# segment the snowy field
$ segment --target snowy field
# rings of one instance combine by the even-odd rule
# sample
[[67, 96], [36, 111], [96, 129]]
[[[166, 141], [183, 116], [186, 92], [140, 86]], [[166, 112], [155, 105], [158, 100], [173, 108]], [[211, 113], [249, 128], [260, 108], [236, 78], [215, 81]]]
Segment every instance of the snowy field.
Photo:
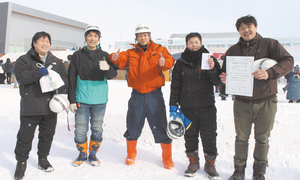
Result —
[[[48, 158], [55, 170], [50, 173], [43, 172], [37, 168], [37, 132], [34, 140], [32, 149], [25, 174], [25, 180], [69, 180], [98, 179], [110, 179], [114, 180], [125, 179], [132, 179], [155, 180], [160, 179], [167, 180], [172, 179], [176, 180], [185, 179], [208, 179], [203, 171], [204, 161], [201, 145], [199, 151], [201, 169], [200, 169], [195, 177], [189, 178], [183, 176], [184, 172], [188, 165], [188, 160], [184, 152], [184, 138], [178, 139], [173, 141], [173, 159], [175, 166], [172, 170], [168, 170], [163, 167], [161, 155], [161, 148], [159, 144], [155, 144], [150, 129], [146, 123], [141, 137], [139, 138], [137, 148], [138, 152], [135, 165], [129, 166], [125, 165], [126, 151], [126, 141], [122, 134], [126, 131], [125, 121], [127, 109], [127, 104], [131, 91], [125, 80], [113, 80], [109, 82], [109, 100], [104, 121], [104, 126], [103, 141], [97, 155], [101, 161], [101, 165], [97, 167], [92, 167], [87, 161], [81, 167], [73, 167], [72, 162], [78, 155], [74, 140], [74, 116], [70, 111], [69, 115], [71, 127], [71, 131], [67, 130], [66, 112], [60, 112], [56, 132], [49, 157]], [[297, 180], [300, 176], [300, 135], [299, 131], [300, 127], [300, 104], [296, 104], [288, 103], [282, 90], [283, 84], [278, 85], [279, 92], [278, 95], [278, 109], [273, 130], [271, 134], [270, 143], [269, 162], [270, 166], [267, 170], [266, 179], [271, 180]], [[0, 117], [1, 125], [0, 134], [1, 138], [0, 149], [0, 175], [1, 179], [8, 180], [13, 179], [16, 162], [14, 155], [14, 151], [19, 124], [19, 108], [20, 101], [19, 90], [13, 88], [13, 85], [4, 85], [0, 84]], [[235, 134], [234, 130], [232, 106], [234, 106], [230, 96], [226, 101], [221, 101], [217, 93], [216, 95], [216, 103], [218, 114], [218, 139], [217, 144], [219, 156], [217, 158], [216, 166], [222, 180], [226, 180], [233, 172], [233, 162]], [[252, 133], [251, 137], [246, 174], [246, 180], [252, 179], [252, 171], [254, 139]], [[165, 102], [168, 105], [170, 89], [170, 84], [168, 81], [162, 89], [164, 94]], [[167, 112], [170, 106], [167, 106]]]

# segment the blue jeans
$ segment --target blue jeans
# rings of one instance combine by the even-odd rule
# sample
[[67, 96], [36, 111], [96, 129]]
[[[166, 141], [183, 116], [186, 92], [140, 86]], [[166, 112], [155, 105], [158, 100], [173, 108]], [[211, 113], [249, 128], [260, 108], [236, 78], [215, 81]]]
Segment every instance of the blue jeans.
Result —
[[77, 111], [75, 115], [75, 142], [78, 143], [84, 143], [87, 139], [87, 134], [89, 126], [90, 121], [92, 134], [91, 135], [91, 139], [96, 142], [102, 142], [102, 136], [103, 128], [102, 128], [104, 113], [105, 115], [106, 104], [95, 104], [97, 105], [84, 104], [80, 103], [80, 107], [77, 107]]

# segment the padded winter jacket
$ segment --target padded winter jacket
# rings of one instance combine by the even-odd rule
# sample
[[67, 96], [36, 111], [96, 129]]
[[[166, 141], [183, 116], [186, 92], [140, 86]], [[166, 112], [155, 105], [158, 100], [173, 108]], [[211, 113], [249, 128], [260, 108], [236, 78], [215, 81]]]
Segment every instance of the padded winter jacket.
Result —
[[[151, 41], [147, 45], [147, 50], [145, 51], [137, 44], [130, 44], [135, 47], [126, 51], [121, 52], [119, 58], [115, 61], [113, 61], [119, 68], [124, 69], [128, 67], [128, 74], [127, 78], [128, 82], [128, 86], [133, 88], [141, 93], [147, 93], [159, 88], [165, 84], [165, 78], [162, 72], [168, 70], [172, 68], [175, 60], [169, 53], [167, 49], [164, 47]], [[163, 67], [159, 66], [159, 60], [161, 52], [165, 60], [165, 64]], [[112, 54], [109, 56], [112, 57]]]
[[49, 107], [49, 102], [54, 95], [54, 91], [42, 93], [40, 85], [39, 80], [42, 76], [39, 71], [39, 68], [37, 67], [37, 63], [40, 63], [47, 67], [52, 64], [52, 69], [60, 75], [65, 84], [65, 85], [60, 88], [59, 91], [60, 94], [67, 94], [67, 85], [68, 85], [66, 72], [61, 60], [56, 57], [50, 52], [47, 53], [46, 64], [41, 60], [38, 54], [34, 49], [30, 49], [26, 54], [19, 57], [16, 62], [14, 68], [14, 73], [20, 84], [19, 86], [19, 90], [21, 98], [20, 115], [25, 116], [45, 115], [49, 114], [53, 114]]
[[[72, 56], [71, 63], [70, 61], [68, 72], [69, 87], [68, 94], [68, 98], [71, 104], [77, 102], [89, 104], [103, 104], [107, 102], [108, 98], [108, 89], [107, 80], [115, 78], [117, 75], [117, 67], [110, 61], [108, 52], [102, 51], [101, 47], [99, 47], [95, 50], [90, 50], [85, 47], [80, 50], [76, 51]], [[110, 67], [108, 71], [104, 71], [100, 70], [99, 65], [99, 61], [103, 60], [104, 57]]]
[[288, 91], [286, 97], [287, 99], [292, 100], [300, 100], [300, 78], [299, 80], [298, 76], [294, 76], [296, 77], [291, 78], [288, 84]]
[[[248, 42], [244, 41], [241, 36], [238, 43], [230, 47], [226, 52], [225, 56], [254, 56], [254, 60], [265, 58], [275, 59], [278, 63], [272, 67], [266, 70], [269, 76], [268, 80], [259, 80], [255, 78], [254, 79], [253, 97], [240, 96], [236, 96], [236, 99], [249, 103], [257, 103], [265, 101], [270, 99], [275, 96], [276, 96], [277, 92], [277, 79], [287, 74], [293, 70], [294, 59], [278, 41], [273, 39], [268, 38], [264, 38], [259, 34], [257, 33], [256, 37], [252, 40]], [[222, 71], [226, 72], [226, 60], [225, 60], [222, 67]]]
[[187, 53], [190, 51], [185, 50], [182, 54], [180, 59], [177, 60], [174, 66], [172, 73], [171, 91], [170, 98], [169, 106], [176, 106], [180, 105], [182, 107], [180, 108], [198, 110], [215, 104], [213, 85], [218, 86], [222, 84], [219, 77], [221, 70], [220, 66], [216, 58], [213, 57], [215, 64], [214, 68], [210, 70], [201, 70], [202, 58], [202, 53], [209, 53], [207, 49], [205, 49], [203, 45], [199, 51], [199, 57], [194, 60], [186, 58], [190, 58]]

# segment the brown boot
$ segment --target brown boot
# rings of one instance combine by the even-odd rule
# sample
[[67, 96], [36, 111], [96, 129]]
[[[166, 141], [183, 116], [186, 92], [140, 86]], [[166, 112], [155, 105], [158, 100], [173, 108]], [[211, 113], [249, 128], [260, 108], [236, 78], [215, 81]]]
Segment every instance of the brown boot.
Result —
[[137, 154], [136, 146], [137, 144], [137, 140], [135, 140], [131, 141], [127, 140], [127, 155], [128, 153], [126, 160], [126, 164], [129, 165], [133, 165], [135, 163], [135, 159]]
[[189, 158], [189, 162], [190, 162], [187, 169], [185, 171], [185, 176], [190, 177], [192, 177], [196, 175], [196, 173], [200, 168], [199, 161], [198, 150], [196, 150], [196, 151], [188, 153], [186, 152], [187, 157]]
[[205, 154], [205, 162], [206, 160], [204, 170], [210, 178], [218, 178], [219, 176], [218, 172], [216, 170], [215, 166], [215, 162], [216, 156], [212, 156]]
[[87, 159], [87, 154], [88, 144], [86, 140], [84, 143], [76, 143], [76, 146], [79, 152], [80, 152], [78, 157], [73, 162], [73, 166], [76, 166], [74, 167], [80, 166], [83, 162], [84, 161]]
[[89, 160], [91, 164], [92, 165], [94, 166], [98, 166], [100, 164], [100, 160], [96, 157], [96, 154], [99, 150], [101, 143], [102, 142], [96, 142], [92, 140], [90, 140], [89, 151]]
[[161, 143], [162, 153], [162, 157], [164, 165], [165, 168], [168, 169], [172, 169], [174, 166], [174, 164], [172, 160], [172, 143], [168, 144]]

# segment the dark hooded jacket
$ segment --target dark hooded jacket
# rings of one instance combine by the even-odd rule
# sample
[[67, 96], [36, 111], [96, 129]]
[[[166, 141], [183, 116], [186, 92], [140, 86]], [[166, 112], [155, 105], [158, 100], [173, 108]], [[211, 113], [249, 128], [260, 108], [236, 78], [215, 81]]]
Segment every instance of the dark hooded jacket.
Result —
[[41, 60], [38, 54], [34, 49], [30, 49], [26, 54], [19, 57], [16, 62], [14, 68], [14, 73], [20, 84], [19, 89], [21, 98], [20, 115], [25, 116], [46, 115], [55, 113], [50, 110], [49, 106], [49, 102], [53, 96], [55, 92], [54, 91], [50, 92], [42, 93], [40, 85], [39, 80], [42, 76], [39, 71], [39, 68], [37, 67], [37, 63], [40, 63], [47, 67], [51, 64], [53, 66], [51, 70], [53, 70], [59, 74], [65, 83], [66, 84], [59, 89], [59, 93], [63, 94], [67, 94], [67, 85], [68, 85], [66, 72], [61, 59], [56, 58], [49, 50], [45, 63]]
[[[225, 56], [254, 56], [254, 60], [265, 58], [275, 59], [278, 63], [272, 67], [266, 70], [269, 76], [268, 80], [259, 80], [255, 78], [254, 79], [253, 97], [240, 96], [236, 96], [236, 99], [249, 103], [257, 103], [262, 102], [276, 96], [277, 92], [277, 79], [287, 74], [293, 70], [294, 59], [278, 41], [273, 39], [268, 38], [264, 38], [259, 34], [257, 33], [256, 37], [252, 40], [248, 42], [244, 41], [241, 37], [238, 43], [230, 47], [226, 52]], [[226, 60], [225, 60], [222, 67], [222, 71], [226, 72]]]
[[12, 64], [10, 60], [11, 59], [7, 59], [5, 64], [4, 65], [6, 74], [7, 73], [11, 73], [12, 71]]
[[219, 76], [221, 72], [220, 66], [216, 58], [212, 56], [214, 60], [215, 64], [214, 68], [211, 70], [201, 70], [202, 58], [202, 53], [209, 53], [207, 49], [206, 50], [203, 45], [199, 50], [195, 52], [190, 50], [187, 47], [182, 54], [180, 59], [177, 60], [172, 73], [171, 93], [170, 98], [170, 106], [176, 106], [180, 105], [182, 109], [183, 108], [198, 110], [215, 104], [213, 85], [218, 86], [222, 83], [221, 82]]

